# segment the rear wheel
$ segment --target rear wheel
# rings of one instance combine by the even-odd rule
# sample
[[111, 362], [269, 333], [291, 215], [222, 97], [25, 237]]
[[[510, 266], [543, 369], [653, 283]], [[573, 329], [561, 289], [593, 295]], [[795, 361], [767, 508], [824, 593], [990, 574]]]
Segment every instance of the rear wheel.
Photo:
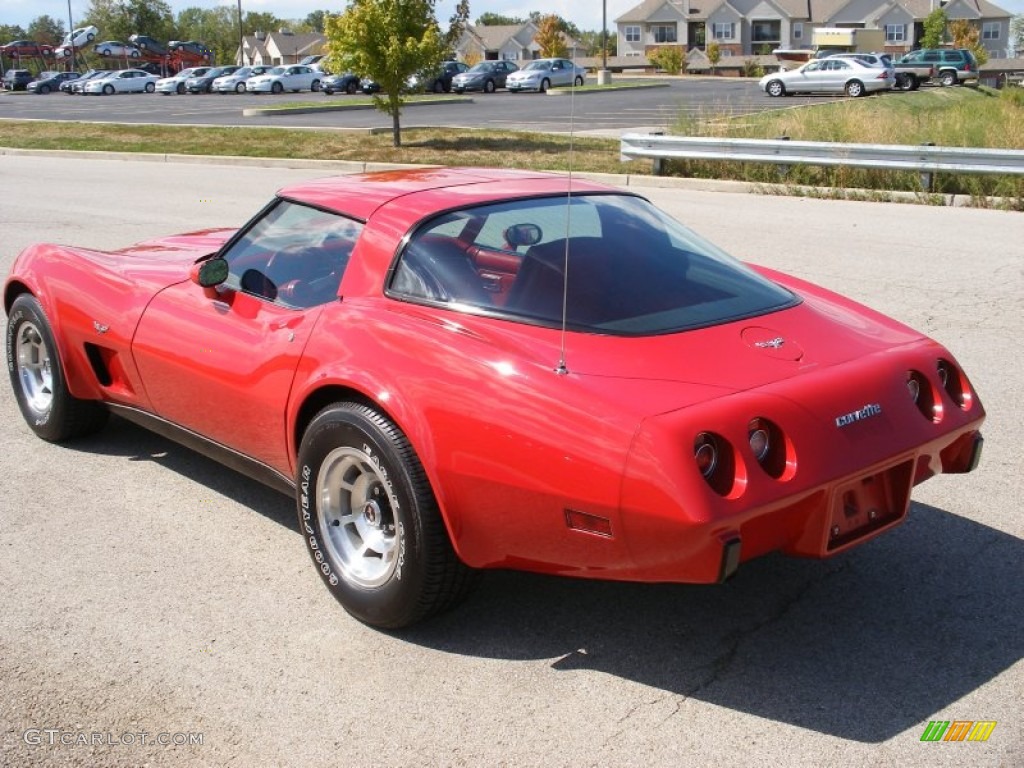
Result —
[[845, 89], [847, 96], [854, 98], [864, 96], [865, 90], [863, 83], [858, 80], [851, 80], [846, 84]]
[[582, 76], [576, 76], [574, 82], [577, 87], [580, 87], [584, 85], [584, 80]]
[[320, 80], [314, 80], [311, 85], [310, 92], [316, 92], [320, 91], [321, 87]]
[[155, 83], [151, 82], [148, 82], [145, 86], [145, 92], [148, 93], [154, 93], [155, 91]]
[[57, 442], [93, 433], [103, 426], [108, 416], [106, 409], [97, 402], [75, 398], [68, 390], [64, 371], [47, 317], [38, 301], [29, 294], [22, 294], [12, 304], [7, 327], [7, 357], [9, 372], [19, 407], [28, 426], [43, 440]]
[[298, 461], [297, 506], [300, 528], [314, 562], [329, 590], [349, 613], [361, 621], [384, 629], [405, 627], [452, 606], [467, 594], [474, 580], [473, 571], [460, 562], [454, 552], [425, 472], [407, 438], [393, 422], [370, 406], [342, 402], [325, 408], [314, 418], [303, 437]]
[[907, 91], [916, 90], [917, 86], [916, 77], [911, 73], [899, 73], [896, 77], [896, 86], [899, 90], [903, 90]]
[[766, 87], [766, 91], [769, 96], [776, 97], [785, 95], [786, 91], [784, 84], [779, 80], [771, 80]]
[[939, 80], [942, 86], [949, 87], [957, 84], [958, 81], [956, 72], [952, 71], [945, 71], [940, 74]]

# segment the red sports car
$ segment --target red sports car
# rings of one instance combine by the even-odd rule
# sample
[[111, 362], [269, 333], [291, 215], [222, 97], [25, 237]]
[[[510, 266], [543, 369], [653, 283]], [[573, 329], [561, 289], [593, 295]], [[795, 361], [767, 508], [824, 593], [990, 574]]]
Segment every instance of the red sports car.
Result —
[[453, 604], [467, 592], [479, 568], [511, 568], [591, 578], [710, 583], [728, 579], [744, 561], [772, 551], [818, 558], [841, 552], [898, 524], [906, 516], [912, 487], [936, 474], [971, 471], [979, 460], [984, 410], [967, 377], [948, 350], [921, 334], [852, 301], [792, 277], [737, 262], [634, 194], [562, 176], [503, 170], [425, 169], [318, 180], [284, 189], [244, 227], [160, 238], [111, 253], [41, 243], [21, 253], [5, 286], [8, 364], [18, 403], [30, 428], [45, 440], [62, 441], [100, 429], [110, 412], [144, 424], [295, 496], [299, 525], [316, 567], [333, 594], [357, 619], [381, 627], [403, 627]]

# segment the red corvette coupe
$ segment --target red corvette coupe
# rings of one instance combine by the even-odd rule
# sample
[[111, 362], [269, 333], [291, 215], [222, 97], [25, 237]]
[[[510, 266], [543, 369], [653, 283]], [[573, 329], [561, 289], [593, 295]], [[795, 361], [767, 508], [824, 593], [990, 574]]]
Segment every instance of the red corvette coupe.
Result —
[[912, 486], [940, 473], [970, 472], [979, 460], [984, 409], [962, 369], [943, 346], [885, 316], [801, 280], [737, 262], [633, 194], [561, 176], [503, 170], [427, 169], [316, 180], [284, 189], [244, 227], [165, 237], [112, 253], [42, 244], [21, 253], [4, 288], [8, 366], [18, 402], [29, 427], [45, 440], [60, 441], [98, 430], [112, 412], [186, 443], [295, 496], [300, 530], [326, 585], [352, 615], [377, 627], [403, 627], [452, 605], [467, 592], [478, 568], [511, 568], [603, 579], [711, 583], [729, 578], [744, 561], [772, 551], [821, 558], [846, 550], [900, 523], [907, 513]]

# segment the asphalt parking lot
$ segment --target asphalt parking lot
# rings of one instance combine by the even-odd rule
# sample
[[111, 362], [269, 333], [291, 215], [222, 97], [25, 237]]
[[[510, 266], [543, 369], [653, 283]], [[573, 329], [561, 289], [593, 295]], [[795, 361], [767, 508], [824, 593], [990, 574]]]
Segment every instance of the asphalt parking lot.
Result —
[[[676, 766], [681, 765], [892, 766], [1016, 766], [1023, 763], [1024, 617], [1022, 492], [1019, 340], [1024, 333], [1024, 279], [1019, 257], [1020, 213], [697, 192], [672, 188], [643, 190], [659, 205], [738, 256], [801, 275], [859, 299], [932, 335], [950, 347], [969, 373], [988, 411], [986, 454], [972, 475], [937, 478], [919, 487], [906, 524], [851, 553], [823, 562], [770, 557], [744, 566], [734, 580], [722, 587], [609, 584], [494, 572], [461, 608], [401, 635], [372, 631], [349, 618], [323, 589], [297, 533], [293, 502], [163, 439], [118, 421], [93, 438], [61, 447], [38, 441], [23, 423], [8, 386], [0, 387], [0, 576], [5, 598], [0, 621], [0, 764], [41, 766], [222, 765]], [[41, 239], [106, 249], [189, 228], [241, 225], [280, 186], [317, 175], [316, 171], [0, 155], [7, 200], [0, 210], [0, 273], [6, 274], [19, 249]], [[986, 743], [924, 743], [919, 739], [930, 720], [990, 720], [998, 723]]]
[[[113, 96], [70, 96], [58, 93], [45, 95], [0, 93], [0, 118], [189, 125], [309, 127], [326, 128], [390, 128], [390, 117], [371, 109], [350, 110], [308, 114], [246, 117], [241, 113], [246, 108], [299, 103], [343, 104], [357, 97], [311, 93], [271, 95], [243, 94], [174, 95], [150, 94], [125, 94]], [[734, 78], [690, 78], [665, 81], [666, 87], [615, 90], [605, 93], [581, 93], [572, 100], [576, 130], [612, 132], [641, 129], [664, 129], [671, 126], [681, 114], [699, 115], [706, 118], [829, 101], [835, 97], [796, 96], [785, 100], [771, 99], [759, 90], [755, 81]], [[408, 106], [403, 115], [403, 126], [461, 126], [550, 131], [569, 131], [570, 102], [569, 97], [499, 91], [494, 94], [465, 94], [470, 99], [459, 103]]]

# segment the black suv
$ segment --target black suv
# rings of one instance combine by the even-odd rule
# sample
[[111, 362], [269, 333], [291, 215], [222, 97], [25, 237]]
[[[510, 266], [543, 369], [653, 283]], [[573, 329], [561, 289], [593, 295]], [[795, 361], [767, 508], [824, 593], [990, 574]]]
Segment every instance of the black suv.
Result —
[[34, 79], [30, 71], [25, 69], [10, 69], [3, 75], [2, 82], [2, 87], [7, 90], [26, 90], [28, 83]]
[[929, 65], [933, 65], [938, 80], [944, 87], [963, 83], [970, 80], [977, 82], [979, 78], [979, 66], [973, 53], [966, 49], [920, 49], [909, 53], [902, 58], [899, 63]]

